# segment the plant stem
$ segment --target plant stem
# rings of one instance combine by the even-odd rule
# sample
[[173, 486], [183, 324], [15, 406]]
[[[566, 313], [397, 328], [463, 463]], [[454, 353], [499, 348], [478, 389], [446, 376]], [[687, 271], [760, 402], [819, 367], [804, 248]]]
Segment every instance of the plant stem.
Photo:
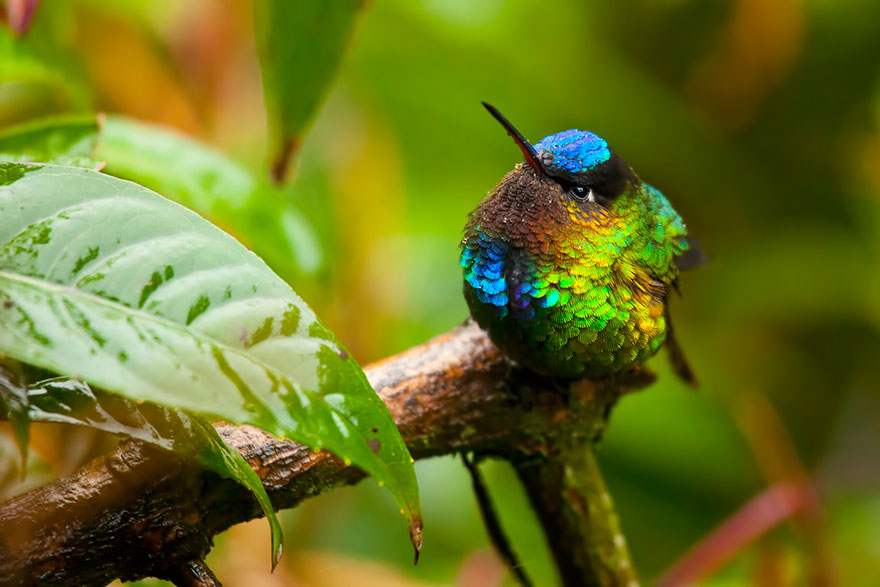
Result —
[[522, 587], [532, 587], [533, 584], [515, 553], [501, 525], [500, 520], [493, 505], [485, 483], [479, 470], [479, 464], [475, 456], [469, 459], [463, 452], [462, 459], [471, 477], [473, 488], [484, 524], [491, 542], [511, 573], [517, 580]]
[[542, 525], [557, 566], [563, 585], [572, 587], [613, 586], [635, 587], [639, 584], [611, 497], [607, 490], [591, 447], [584, 444], [565, 448], [544, 458], [535, 458], [513, 463]]

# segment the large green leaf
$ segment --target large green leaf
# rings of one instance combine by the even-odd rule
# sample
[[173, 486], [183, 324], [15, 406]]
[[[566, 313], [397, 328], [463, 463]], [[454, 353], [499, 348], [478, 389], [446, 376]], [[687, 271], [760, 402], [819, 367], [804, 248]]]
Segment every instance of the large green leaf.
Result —
[[27, 416], [30, 421], [57, 422], [89, 426], [111, 433], [141, 440], [191, 459], [223, 476], [234, 479], [253, 492], [272, 529], [273, 564], [278, 561], [282, 531], [274, 510], [259, 477], [240, 454], [225, 443], [210, 422], [180, 410], [173, 410], [148, 402], [133, 402], [123, 397], [92, 389], [84, 381], [68, 378], [52, 378], [29, 386], [27, 390]]
[[103, 125], [96, 158], [107, 163], [104, 172], [137, 182], [211, 218], [240, 212], [257, 187], [257, 182], [243, 166], [216, 150], [197, 142], [170, 128], [138, 121], [124, 116], [109, 115]]
[[106, 163], [105, 173], [134, 181], [180, 203], [222, 226], [234, 228], [237, 236], [243, 237], [247, 246], [256, 246], [255, 251], [275, 267], [294, 265], [300, 274], [313, 274], [323, 263], [319, 238], [300, 212], [286, 200], [287, 196], [256, 180], [241, 164], [218, 151], [170, 129], [120, 116], [108, 116], [103, 126], [96, 158]]
[[370, 387], [362, 371], [310, 308], [254, 254], [194, 213], [138, 185], [86, 169], [0, 163], [0, 347], [0, 353], [66, 375], [77, 375], [98, 387], [136, 401], [144, 400], [238, 423], [248, 423], [315, 448], [324, 448], [363, 469], [389, 488], [409, 521], [414, 537], [419, 535], [418, 491], [411, 458], [384, 404]]
[[34, 122], [28, 122], [5, 129], [0, 135], [0, 161], [17, 161], [42, 162], [91, 167], [95, 165], [95, 154], [97, 146], [99, 127], [97, 116], [64, 116], [40, 119]]
[[290, 159], [298, 149], [305, 129], [328, 90], [352, 32], [357, 14], [364, 0], [336, 0], [328, 2], [318, 2], [310, 0], [265, 0], [254, 3], [255, 30], [270, 131], [274, 142], [272, 176], [278, 182], [284, 181], [288, 174]]

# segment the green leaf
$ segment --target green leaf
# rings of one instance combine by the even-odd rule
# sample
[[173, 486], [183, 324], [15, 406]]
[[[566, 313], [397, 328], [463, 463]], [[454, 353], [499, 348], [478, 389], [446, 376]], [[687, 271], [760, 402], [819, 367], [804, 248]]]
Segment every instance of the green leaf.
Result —
[[43, 36], [36, 38], [32, 35], [24, 39], [15, 38], [7, 28], [0, 26], [0, 121], [0, 125], [14, 124], [24, 119], [52, 112], [86, 108], [88, 101], [88, 89], [83, 86], [80, 76], [68, 68], [58, 69], [66, 59], [56, 54], [54, 41]]
[[27, 82], [53, 84], [59, 81], [60, 76], [34, 55], [24, 43], [17, 39], [7, 30], [0, 29], [0, 78], [0, 82]]
[[106, 163], [105, 173], [134, 181], [174, 200], [225, 227], [234, 227], [237, 234], [262, 257], [276, 267], [295, 266], [301, 275], [314, 274], [324, 263], [318, 236], [299, 211], [286, 201], [286, 196], [271, 187], [261, 184], [238, 162], [209, 147], [170, 129], [137, 121], [123, 116], [108, 116], [103, 125], [96, 158]]
[[20, 363], [0, 355], [0, 409], [3, 413], [4, 418], [9, 420], [12, 428], [14, 437], [22, 460], [22, 473], [26, 472], [26, 467], [28, 455], [29, 435], [29, 425], [28, 414], [29, 402], [25, 380]]
[[272, 177], [277, 182], [284, 182], [288, 175], [290, 158], [296, 153], [307, 125], [328, 91], [352, 32], [357, 14], [364, 0], [337, 0], [330, 2], [317, 2], [309, 0], [266, 0], [254, 3], [255, 30], [270, 131], [273, 142]]
[[0, 463], [4, 463], [4, 467], [0, 468], [0, 501], [5, 501], [12, 497], [49, 483], [57, 476], [48, 462], [42, 458], [37, 451], [29, 451], [25, 463], [18, 462], [21, 455], [21, 446], [16, 439], [5, 434], [0, 434]]
[[257, 186], [257, 182], [244, 167], [218, 151], [197, 142], [169, 128], [145, 123], [122, 116], [109, 115], [104, 122], [96, 158], [106, 162], [105, 173], [128, 179], [155, 190], [189, 208], [209, 217], [227, 217], [243, 209]]
[[95, 167], [95, 151], [97, 147], [99, 128], [98, 119], [94, 116], [66, 117], [45, 118], [7, 128], [0, 134], [0, 161], [16, 161], [45, 162], [87, 167]]
[[209, 422], [203, 418], [178, 410], [171, 410], [149, 402], [136, 403], [119, 396], [90, 388], [85, 382], [69, 378], [54, 378], [29, 386], [27, 390], [28, 404], [28, 416], [31, 421], [58, 422], [89, 426], [114, 434], [135, 438], [191, 459], [225, 477], [235, 480], [253, 492], [271, 527], [273, 562], [277, 563], [280, 554], [281, 528], [273, 508], [260, 479], [240, 453], [227, 445]]
[[324, 448], [367, 472], [389, 488], [410, 523], [413, 536], [419, 535], [418, 490], [411, 458], [384, 404], [370, 387], [363, 372], [310, 308], [254, 254], [199, 216], [138, 185], [86, 169], [0, 163], [0, 313], [0, 353], [63, 375], [79, 376], [93, 385], [135, 401], [146, 401], [240, 424], [248, 423], [316, 449]]

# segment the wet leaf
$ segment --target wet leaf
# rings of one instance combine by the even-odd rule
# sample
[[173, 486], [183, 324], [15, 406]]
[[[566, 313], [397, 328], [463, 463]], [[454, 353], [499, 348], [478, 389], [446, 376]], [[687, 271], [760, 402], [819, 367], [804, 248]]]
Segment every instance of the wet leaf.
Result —
[[98, 119], [94, 116], [71, 117], [67, 116], [45, 118], [7, 128], [0, 135], [0, 161], [44, 162], [87, 167], [95, 167], [95, 151], [97, 146], [99, 129]]
[[178, 410], [173, 410], [148, 402], [135, 403], [120, 396], [92, 389], [84, 381], [68, 378], [53, 378], [29, 386], [26, 392], [28, 400], [28, 416], [31, 421], [56, 422], [89, 426], [117, 435], [138, 439], [188, 458], [225, 477], [233, 479], [253, 492], [272, 529], [272, 553], [280, 553], [281, 527], [260, 479], [239, 452], [228, 446], [206, 419]]
[[103, 172], [131, 180], [160, 193], [205, 216], [220, 217], [242, 210], [257, 187], [257, 182], [243, 166], [218, 151], [167, 127], [142, 122], [123, 116], [109, 115], [103, 125], [97, 157], [108, 164]]
[[138, 185], [86, 169], [6, 163], [0, 167], [0, 353], [63, 375], [78, 376], [95, 386], [136, 401], [146, 401], [240, 424], [249, 423], [317, 449], [324, 448], [367, 472], [389, 488], [407, 519], [418, 529], [418, 492], [411, 458], [384, 404], [370, 387], [361, 369], [310, 308], [254, 254], [199, 216]]
[[216, 150], [165, 127], [138, 121], [122, 116], [108, 116], [103, 126], [97, 154], [98, 160], [106, 162], [105, 173], [133, 181], [159, 192], [221, 225], [235, 228], [237, 236], [243, 238], [246, 244], [275, 267], [294, 265], [300, 274], [307, 275], [315, 273], [322, 266], [323, 258], [318, 236], [299, 210], [287, 201], [288, 196], [269, 186], [260, 183], [239, 163]]
[[9, 419], [22, 461], [22, 473], [25, 472], [28, 455], [29, 437], [29, 428], [28, 411], [29, 403], [25, 380], [20, 363], [0, 355], [0, 410], [4, 419]]
[[267, 0], [254, 3], [255, 30], [265, 97], [273, 143], [271, 175], [276, 182], [283, 182], [288, 178], [290, 160], [298, 149], [305, 129], [327, 92], [338, 67], [352, 32], [357, 14], [364, 0], [340, 0], [332, 2], [315, 2], [307, 0]]

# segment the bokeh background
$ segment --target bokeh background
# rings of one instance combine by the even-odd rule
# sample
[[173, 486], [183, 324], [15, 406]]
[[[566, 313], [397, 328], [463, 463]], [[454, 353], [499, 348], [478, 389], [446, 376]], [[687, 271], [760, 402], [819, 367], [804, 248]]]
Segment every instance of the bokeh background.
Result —
[[[681, 278], [682, 299], [673, 299], [672, 318], [702, 385], [695, 393], [674, 378], [662, 354], [650, 364], [661, 375], [655, 387], [621, 401], [598, 453], [640, 573], [649, 583], [731, 517], [766, 532], [744, 546], [726, 534], [708, 547], [726, 561], [705, 579], [706, 585], [880, 584], [880, 46], [880, 3], [870, 0], [635, 0], [538, 3], [526, 0], [373, 0], [367, 3], [336, 82], [302, 147], [292, 182], [282, 191], [286, 210], [281, 232], [265, 229], [269, 192], [256, 187], [239, 222], [203, 201], [200, 210], [259, 253], [307, 299], [363, 365], [453, 328], [465, 318], [456, 248], [466, 215], [521, 155], [479, 101], [496, 104], [532, 140], [573, 126], [603, 135], [645, 179], [668, 195], [712, 260]], [[261, 179], [266, 177], [267, 132], [249, 2], [242, 0], [73, 0], [40, 5], [26, 37], [0, 32], [0, 126], [52, 113], [114, 111], [171, 128], [223, 151]], [[418, 462], [425, 523], [425, 548], [419, 567], [412, 567], [406, 531], [389, 496], [370, 482], [334, 492], [283, 514], [287, 554], [277, 572], [269, 574], [269, 535], [263, 520], [237, 527], [220, 537], [208, 563], [229, 585], [511, 585], [487, 543], [463, 466], [454, 458]], [[498, 462], [483, 466], [515, 549], [539, 586], [555, 581], [543, 538], [511, 470]], [[107, 444], [98, 435], [39, 425], [34, 434], [35, 463], [29, 484], [66, 472]], [[795, 500], [768, 502], [768, 489], [785, 483], [816, 489]], [[161, 186], [163, 168], [158, 166], [144, 184]], [[143, 164], [152, 154], [136, 150], [129, 155]], [[7, 470], [4, 495], [18, 487]], [[745, 507], [754, 498], [770, 508]]]

